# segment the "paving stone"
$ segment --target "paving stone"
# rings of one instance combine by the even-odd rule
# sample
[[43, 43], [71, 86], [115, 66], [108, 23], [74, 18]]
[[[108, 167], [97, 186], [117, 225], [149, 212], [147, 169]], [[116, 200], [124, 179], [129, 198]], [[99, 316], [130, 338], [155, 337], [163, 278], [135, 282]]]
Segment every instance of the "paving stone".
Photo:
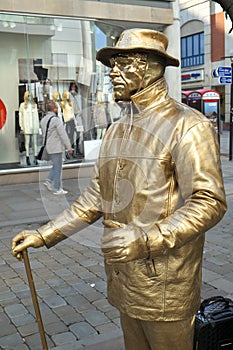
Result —
[[112, 322], [118, 326], [120, 329], [121, 327], [120, 317], [116, 317], [118, 318], [112, 319]]
[[119, 330], [119, 326], [112, 322], [108, 322], [110, 323], [104, 323], [103, 325], [97, 326], [96, 327], [96, 331], [97, 329], [98, 333], [102, 334], [103, 333], [107, 333]]
[[122, 331], [120, 330], [112, 332], [102, 334], [94, 335], [81, 339], [82, 344], [87, 347], [91, 345], [93, 345], [100, 350], [102, 350], [101, 347], [102, 345], [103, 347], [103, 342], [110, 342], [111, 345], [114, 344], [114, 339], [122, 339]]
[[125, 350], [123, 338], [122, 336], [119, 337], [114, 339], [108, 340], [106, 340], [103, 342], [89, 346], [87, 346], [83, 349], [88, 350], [107, 350], [111, 349], [112, 350]]
[[61, 270], [56, 270], [55, 274], [56, 272], [56, 276], [57, 275], [61, 277], [70, 276], [68, 275], [73, 275], [73, 271], [72, 273], [69, 269], [59, 269]]
[[76, 338], [73, 333], [69, 332], [67, 332], [63, 333], [57, 334], [53, 336], [52, 335], [52, 339], [56, 345], [62, 345], [66, 344], [67, 348], [69, 348], [69, 343], [73, 343], [76, 342]]
[[37, 295], [39, 296], [43, 299], [50, 296], [54, 295], [54, 289], [51, 288], [47, 286], [48, 287], [42, 288], [44, 289], [36, 288]]
[[220, 278], [219, 279], [212, 281], [211, 280], [211, 285], [228, 293], [232, 293], [233, 291], [233, 282], [227, 281], [226, 279]]
[[9, 350], [17, 349], [17, 350], [21, 348], [21, 350], [23, 345], [26, 350], [25, 344], [23, 340], [19, 334], [17, 333], [14, 334], [8, 335], [0, 337], [0, 349], [11, 349]]
[[14, 305], [20, 302], [20, 300], [15, 296], [14, 298], [10, 299], [6, 299], [1, 301], [1, 306], [5, 308], [6, 307], [13, 305]]
[[67, 302], [69, 304], [73, 307], [77, 307], [79, 311], [80, 310], [86, 310], [90, 308], [93, 308], [90, 304], [87, 299], [80, 295], [76, 293], [77, 294], [75, 294], [71, 296], [67, 296], [64, 298]]
[[5, 314], [3, 308], [0, 313], [0, 326], [1, 328], [1, 324], [4, 323], [10, 323], [10, 321], [9, 317]]
[[63, 279], [56, 277], [55, 278], [54, 274], [52, 279], [47, 279], [47, 283], [49, 286], [54, 287], [65, 285], [65, 281]]
[[2, 322], [0, 324], [0, 337], [6, 336], [12, 334], [16, 333], [17, 331], [16, 327], [14, 325], [10, 324], [7, 321], [6, 323]]
[[[25, 343], [28, 347], [31, 350], [42, 350], [42, 344], [39, 332], [37, 333], [24, 338], [25, 339]], [[55, 345], [53, 341], [46, 335], [45, 334], [47, 343], [48, 346], [48, 349], [52, 348]], [[15, 349], [17, 349], [16, 347]]]
[[85, 298], [89, 300], [87, 301], [89, 301], [94, 304], [93, 302], [100, 300], [103, 296], [100, 292], [96, 291], [94, 288], [90, 291], [85, 293]]
[[5, 310], [8, 316], [11, 317], [22, 316], [28, 313], [27, 309], [21, 304], [12, 304], [14, 305], [10, 305], [6, 307], [5, 306]]
[[65, 300], [58, 295], [54, 295], [52, 296], [51, 296], [44, 298], [45, 303], [47, 303], [49, 307], [54, 308], [62, 306], [67, 304], [66, 303]]
[[31, 306], [33, 301], [32, 302], [32, 298], [30, 294], [28, 293], [27, 293], [25, 298], [24, 294], [19, 294], [18, 297], [23, 305], [27, 308]]
[[88, 283], [86, 283], [82, 281], [79, 283], [77, 283], [73, 284], [73, 288], [78, 291], [80, 292], [80, 293], [85, 295], [85, 293], [92, 290], [92, 288], [90, 284]]
[[59, 321], [55, 323], [51, 323], [47, 324], [44, 323], [44, 328], [47, 334], [50, 335], [54, 335], [58, 333], [62, 333], [68, 331], [68, 327], [60, 320]]
[[[84, 348], [81, 342], [79, 341], [77, 341], [73, 343], [69, 343], [69, 348], [67, 349], [67, 345], [66, 344], [58, 346], [51, 348], [51, 350], [80, 350], [81, 349], [83, 350]], [[85, 350], [87, 349], [86, 347]]]
[[2, 305], [2, 302], [7, 300], [14, 299], [15, 297], [15, 296], [14, 292], [6, 292], [8, 293], [0, 294], [0, 302]]
[[108, 322], [108, 318], [102, 313], [100, 311], [94, 310], [92, 311], [90, 311], [83, 314], [83, 317], [93, 326], [95, 326], [103, 324], [107, 322]]
[[25, 337], [33, 334], [38, 333], [38, 323], [35, 321], [18, 327], [18, 330], [22, 337]]
[[57, 323], [61, 321], [59, 317], [54, 313], [52, 312], [53, 313], [43, 315], [43, 321], [44, 325], [47, 324], [49, 325], [51, 323]]
[[113, 306], [110, 305], [108, 301], [107, 301], [105, 297], [104, 299], [102, 298], [103, 299], [99, 299], [93, 302], [93, 306], [94, 304], [97, 308], [99, 310], [102, 312], [107, 313], [113, 310]]
[[92, 334], [96, 334], [97, 332], [89, 323], [85, 322], [79, 322], [74, 324], [69, 327], [70, 331], [74, 333], [78, 339], [81, 339]]
[[66, 325], [70, 325], [84, 320], [80, 313], [76, 312], [70, 305], [66, 305], [66, 306], [54, 309], [54, 311]]
[[[42, 317], [47, 314], [51, 314], [53, 311], [48, 305], [43, 302], [40, 302], [39, 300], [39, 306]], [[34, 306], [32, 305], [27, 308], [30, 313], [35, 317], [35, 313]]]
[[106, 292], [107, 288], [107, 284], [106, 281], [97, 281], [99, 282], [95, 282], [95, 287], [98, 291], [103, 293]]
[[23, 317], [21, 316], [11, 317], [11, 320], [13, 324], [17, 327], [18, 327], [22, 326], [31, 322], [34, 322], [35, 320], [35, 319], [31, 314], [27, 313], [28, 314], [23, 315]]
[[64, 287], [60, 287], [56, 288], [57, 293], [62, 297], [67, 296], [74, 295], [75, 293], [75, 289], [71, 287], [63, 286]]

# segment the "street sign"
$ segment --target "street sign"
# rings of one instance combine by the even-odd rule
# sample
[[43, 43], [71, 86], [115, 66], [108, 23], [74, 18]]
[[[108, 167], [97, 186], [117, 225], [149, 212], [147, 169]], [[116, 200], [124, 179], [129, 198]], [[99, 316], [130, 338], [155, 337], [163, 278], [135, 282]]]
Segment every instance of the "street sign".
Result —
[[219, 77], [219, 84], [231, 84], [232, 80], [231, 77]]
[[231, 77], [231, 67], [225, 66], [220, 66], [216, 68], [213, 72], [213, 77]]

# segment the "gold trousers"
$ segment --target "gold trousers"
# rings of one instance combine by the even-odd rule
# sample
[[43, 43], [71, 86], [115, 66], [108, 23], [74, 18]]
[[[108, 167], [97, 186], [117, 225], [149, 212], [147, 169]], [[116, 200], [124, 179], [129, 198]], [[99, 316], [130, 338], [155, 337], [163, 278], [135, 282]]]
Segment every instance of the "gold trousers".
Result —
[[195, 315], [191, 318], [180, 321], [146, 321], [135, 319], [130, 317], [125, 314], [121, 313], [120, 317], [121, 319], [121, 324], [124, 334], [125, 348], [127, 350], [193, 350], [194, 323], [195, 319]]

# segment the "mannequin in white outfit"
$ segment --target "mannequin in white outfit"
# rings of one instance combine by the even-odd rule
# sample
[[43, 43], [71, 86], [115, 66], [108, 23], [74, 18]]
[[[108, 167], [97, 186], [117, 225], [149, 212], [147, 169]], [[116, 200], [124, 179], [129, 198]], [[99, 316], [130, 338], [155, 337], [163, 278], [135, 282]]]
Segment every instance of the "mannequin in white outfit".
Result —
[[24, 102], [21, 103], [19, 109], [19, 123], [21, 131], [24, 135], [25, 139], [26, 159], [27, 165], [31, 165], [29, 155], [29, 151], [30, 141], [32, 142], [32, 146], [33, 154], [35, 158], [35, 162], [36, 162], [37, 150], [37, 136], [39, 132], [39, 119], [37, 106], [32, 97], [30, 92], [26, 91], [24, 94]]

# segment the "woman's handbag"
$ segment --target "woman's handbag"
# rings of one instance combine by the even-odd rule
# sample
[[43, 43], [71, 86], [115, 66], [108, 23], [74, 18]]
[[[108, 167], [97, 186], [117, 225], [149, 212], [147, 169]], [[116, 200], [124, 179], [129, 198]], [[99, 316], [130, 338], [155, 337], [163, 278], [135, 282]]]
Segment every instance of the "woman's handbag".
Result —
[[37, 159], [40, 160], [49, 160], [50, 158], [49, 159], [49, 154], [47, 153], [46, 146], [48, 130], [50, 123], [51, 119], [56, 116], [52, 116], [48, 121], [47, 123], [45, 136], [44, 143], [41, 147], [39, 152], [37, 156]]
[[40, 150], [37, 156], [37, 159], [40, 160], [49, 160], [49, 154], [47, 152], [45, 145], [41, 146]]

